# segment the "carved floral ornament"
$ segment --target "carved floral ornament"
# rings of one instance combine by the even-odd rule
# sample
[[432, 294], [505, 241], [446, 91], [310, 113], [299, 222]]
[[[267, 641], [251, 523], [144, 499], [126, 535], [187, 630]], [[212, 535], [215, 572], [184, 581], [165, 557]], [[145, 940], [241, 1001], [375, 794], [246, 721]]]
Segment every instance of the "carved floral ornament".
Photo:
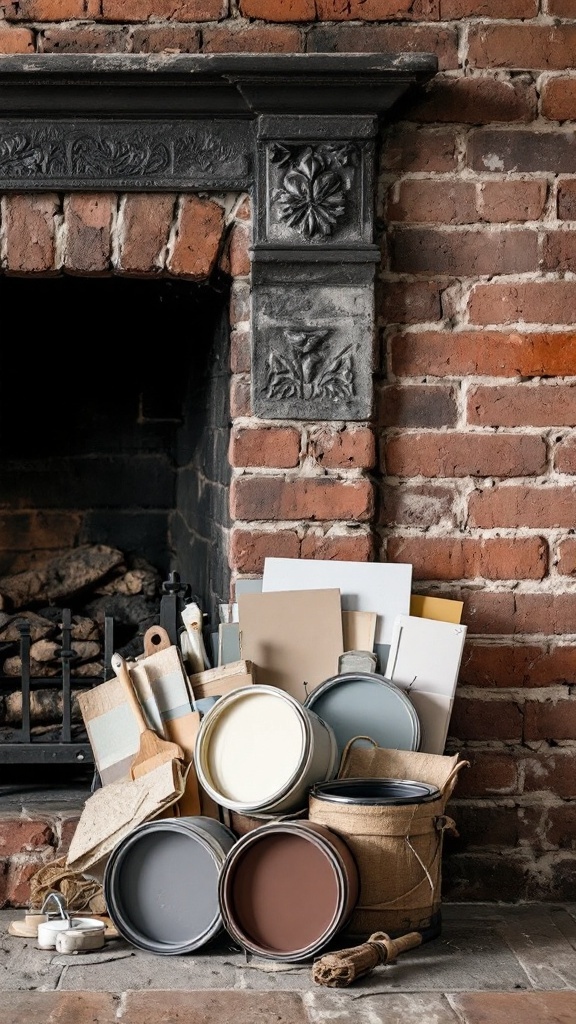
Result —
[[333, 332], [329, 329], [298, 328], [285, 330], [283, 334], [291, 347], [287, 354], [274, 350], [268, 355], [266, 397], [279, 399], [294, 398], [306, 400], [317, 398], [346, 399], [354, 395], [354, 378], [352, 353], [353, 347], [350, 343], [334, 353], [330, 353], [327, 341]]
[[271, 162], [281, 168], [286, 168], [279, 187], [273, 190], [271, 200], [279, 219], [309, 240], [321, 238], [331, 235], [337, 223], [346, 214], [346, 194], [351, 188], [354, 169], [360, 156], [354, 144], [327, 144], [314, 147], [308, 146], [294, 154], [291, 148], [274, 142], [269, 149]]

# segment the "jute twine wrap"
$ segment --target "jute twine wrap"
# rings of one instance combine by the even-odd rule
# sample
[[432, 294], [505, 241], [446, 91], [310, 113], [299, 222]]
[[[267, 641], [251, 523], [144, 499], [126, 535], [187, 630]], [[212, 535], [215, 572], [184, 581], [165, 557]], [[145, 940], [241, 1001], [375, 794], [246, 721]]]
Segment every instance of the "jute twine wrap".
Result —
[[[360, 875], [360, 892], [358, 902], [347, 929], [351, 934], [365, 936], [379, 930], [394, 935], [428, 928], [441, 903], [441, 875], [443, 836], [447, 830], [457, 834], [453, 820], [445, 815], [446, 804], [456, 782], [458, 773], [468, 762], [453, 758], [402, 751], [385, 751], [366, 737], [354, 737], [342, 755], [339, 777], [357, 778], [400, 777], [429, 782], [440, 787], [441, 797], [433, 802], [405, 805], [371, 805], [328, 802], [309, 795], [309, 819], [327, 826], [344, 839], [355, 857]], [[355, 749], [351, 768], [352, 744], [361, 739], [370, 741], [374, 746]], [[416, 778], [423, 771], [435, 777]], [[397, 775], [399, 765], [406, 771], [403, 775]]]

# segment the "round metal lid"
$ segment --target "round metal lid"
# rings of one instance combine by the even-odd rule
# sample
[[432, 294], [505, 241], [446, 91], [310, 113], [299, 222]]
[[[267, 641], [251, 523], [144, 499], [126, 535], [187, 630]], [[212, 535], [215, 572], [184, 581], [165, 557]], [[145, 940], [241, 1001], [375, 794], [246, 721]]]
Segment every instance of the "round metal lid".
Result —
[[356, 736], [369, 736], [378, 746], [390, 749], [418, 750], [421, 736], [419, 718], [413, 705], [406, 693], [387, 678], [377, 673], [344, 673], [331, 677], [314, 689], [304, 704], [334, 729], [340, 757], [349, 741]]
[[314, 785], [310, 791], [311, 796], [331, 802], [371, 805], [398, 805], [430, 802], [438, 799], [441, 795], [439, 788], [431, 784], [410, 780], [383, 778], [350, 778], [338, 779]]

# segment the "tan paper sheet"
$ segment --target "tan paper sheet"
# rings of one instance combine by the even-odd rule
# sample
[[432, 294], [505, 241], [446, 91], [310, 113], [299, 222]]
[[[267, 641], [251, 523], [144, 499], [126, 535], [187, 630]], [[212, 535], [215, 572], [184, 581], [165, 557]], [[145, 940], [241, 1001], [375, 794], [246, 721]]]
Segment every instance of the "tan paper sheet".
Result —
[[304, 703], [308, 694], [326, 679], [338, 673], [338, 660], [344, 649], [340, 591], [336, 589], [311, 590], [240, 594], [238, 598], [240, 633], [242, 656], [255, 664], [259, 683], [278, 687]]
[[357, 611], [342, 611], [344, 651], [367, 651], [372, 652], [374, 648], [377, 616], [375, 612]]

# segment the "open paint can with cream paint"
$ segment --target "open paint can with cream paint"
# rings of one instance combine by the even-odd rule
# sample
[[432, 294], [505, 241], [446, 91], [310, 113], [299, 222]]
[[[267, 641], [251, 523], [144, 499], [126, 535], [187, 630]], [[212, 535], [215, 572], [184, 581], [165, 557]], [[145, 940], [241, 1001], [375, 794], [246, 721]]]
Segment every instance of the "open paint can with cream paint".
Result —
[[346, 925], [355, 907], [359, 892], [359, 876], [355, 859], [344, 840], [327, 827], [314, 823], [292, 821], [261, 826], [240, 838], [227, 856], [219, 881], [219, 898], [225, 926], [232, 938], [247, 951], [264, 958], [287, 962], [308, 961], [325, 948]]
[[224, 928], [219, 906], [218, 887], [219, 878], [226, 856], [237, 840], [233, 832], [217, 820], [202, 816], [155, 819], [138, 826], [116, 846], [108, 860], [104, 876], [104, 893], [109, 916], [122, 936], [138, 948], [160, 955], [179, 955], [198, 949], [223, 932]]
[[238, 812], [260, 811], [273, 814], [297, 810], [307, 806], [309, 786], [333, 778], [337, 768], [338, 754], [333, 729], [315, 713], [306, 708], [290, 695], [276, 687], [265, 685], [255, 685], [234, 690], [222, 696], [202, 719], [195, 746], [195, 765], [200, 784], [217, 804]]

